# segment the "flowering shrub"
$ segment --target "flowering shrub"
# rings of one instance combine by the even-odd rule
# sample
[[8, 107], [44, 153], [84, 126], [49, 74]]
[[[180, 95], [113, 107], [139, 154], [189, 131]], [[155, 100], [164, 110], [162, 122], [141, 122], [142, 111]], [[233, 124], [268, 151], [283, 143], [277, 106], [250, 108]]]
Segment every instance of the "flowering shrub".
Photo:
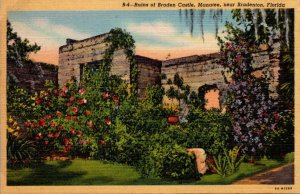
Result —
[[[100, 149], [111, 147], [113, 141], [112, 137], [114, 132], [111, 129], [114, 124], [114, 119], [119, 108], [119, 103], [125, 94], [121, 87], [120, 80], [115, 78], [110, 78], [106, 80], [98, 79], [101, 75], [98, 71], [89, 81], [93, 83], [82, 82], [82, 85], [78, 85], [75, 81], [71, 81], [59, 89], [53, 88], [51, 84], [46, 85], [46, 90], [35, 95], [35, 111], [40, 113], [36, 119], [30, 120], [25, 123], [26, 128], [31, 131], [36, 144], [40, 147], [42, 152], [50, 153], [48, 151], [57, 152], [62, 152], [76, 156], [95, 157], [99, 157]], [[110, 156], [108, 148], [102, 153], [101, 157]], [[117, 92], [124, 95], [119, 96]], [[84, 86], [89, 83], [89, 87]]]
[[220, 63], [227, 69], [227, 73], [230, 73], [232, 81], [228, 82], [228, 87], [226, 99], [227, 109], [233, 116], [234, 122], [233, 127], [234, 139], [238, 144], [243, 145], [242, 151], [251, 156], [257, 156], [264, 153], [267, 140], [266, 132], [269, 130], [276, 130], [279, 118], [279, 114], [275, 109], [276, 103], [269, 97], [268, 90], [268, 77], [256, 78], [251, 74], [252, 70], [252, 58], [250, 50], [255, 50], [254, 46], [248, 43], [241, 37], [233, 41], [224, 43], [222, 49]]

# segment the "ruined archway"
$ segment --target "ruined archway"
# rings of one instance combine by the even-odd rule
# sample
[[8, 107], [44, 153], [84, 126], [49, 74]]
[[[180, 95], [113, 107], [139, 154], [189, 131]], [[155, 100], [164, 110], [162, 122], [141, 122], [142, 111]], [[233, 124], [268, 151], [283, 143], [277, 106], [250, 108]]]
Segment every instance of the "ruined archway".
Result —
[[203, 106], [202, 108], [207, 110], [214, 109], [220, 109], [220, 91], [216, 84], [209, 85], [207, 84], [202, 85], [204, 86], [199, 87], [198, 91], [198, 95], [201, 100], [203, 101]]

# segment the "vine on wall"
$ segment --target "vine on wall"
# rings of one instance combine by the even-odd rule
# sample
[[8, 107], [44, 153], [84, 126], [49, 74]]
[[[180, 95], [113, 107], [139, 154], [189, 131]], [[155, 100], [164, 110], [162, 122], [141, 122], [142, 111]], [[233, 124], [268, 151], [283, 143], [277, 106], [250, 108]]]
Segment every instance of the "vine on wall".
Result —
[[124, 30], [120, 28], [113, 28], [109, 33], [109, 35], [105, 40], [109, 46], [106, 50], [104, 57], [104, 61], [101, 65], [100, 68], [104, 73], [105, 76], [109, 76], [110, 69], [111, 69], [113, 57], [114, 52], [119, 49], [124, 49], [125, 51], [126, 56], [129, 61], [130, 65], [130, 76], [131, 92], [132, 96], [137, 96], [137, 85], [138, 71], [137, 64], [135, 60], [134, 55], [135, 46], [134, 44], [135, 42], [133, 38], [129, 33]]

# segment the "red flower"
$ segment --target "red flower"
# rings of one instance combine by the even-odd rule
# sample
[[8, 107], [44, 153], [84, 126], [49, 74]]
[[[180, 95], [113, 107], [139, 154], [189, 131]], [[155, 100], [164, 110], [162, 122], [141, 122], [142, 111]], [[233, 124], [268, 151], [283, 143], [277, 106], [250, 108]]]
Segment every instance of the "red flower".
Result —
[[47, 115], [46, 117], [49, 121], [51, 119], [51, 115]]
[[31, 125], [31, 123], [30, 122], [26, 122], [23, 124], [27, 127], [30, 127]]
[[89, 120], [88, 125], [91, 129], [93, 127], [93, 123], [94, 122], [90, 121]]
[[66, 104], [67, 107], [71, 106], [71, 104], [72, 103], [68, 102]]
[[57, 116], [61, 116], [63, 114], [59, 111], [57, 111], [56, 114]]
[[110, 119], [106, 119], [105, 122], [108, 126], [109, 125], [111, 124], [111, 120]]
[[71, 120], [71, 116], [66, 116], [67, 121], [68, 120]]
[[49, 142], [48, 141], [44, 141], [44, 144], [47, 145], [48, 145]]
[[36, 135], [35, 138], [37, 140], [41, 139], [40, 138], [40, 136]]
[[50, 132], [47, 136], [48, 138], [52, 138], [53, 136], [52, 132], [51, 134]]
[[61, 89], [66, 93], [68, 92], [68, 88], [69, 87], [65, 86]]
[[75, 98], [74, 96], [71, 96], [69, 100], [72, 102], [76, 99]]
[[56, 132], [54, 136], [57, 137], [59, 137], [60, 136], [60, 132]]
[[88, 101], [86, 99], [82, 99], [78, 101], [78, 105], [79, 103], [81, 105], [86, 103]]
[[102, 94], [103, 98], [106, 98], [110, 95], [106, 92], [105, 92]]
[[76, 132], [77, 131], [73, 128], [71, 128], [70, 131], [70, 133], [75, 134]]
[[68, 151], [68, 148], [66, 147], [64, 147], [63, 151], [66, 152]]
[[66, 138], [64, 138], [63, 141], [65, 145], [69, 144], [70, 140]]
[[113, 101], [115, 101], [115, 102], [119, 100], [118, 96], [114, 95], [116, 96], [113, 96]]
[[39, 104], [38, 105], [42, 103], [42, 100], [41, 99], [37, 99], [35, 102], [37, 103], [35, 104]]
[[40, 123], [44, 123], [45, 121], [42, 117], [40, 120]]
[[57, 94], [58, 92], [57, 88], [56, 90], [55, 88], [53, 91], [54, 94]]
[[75, 114], [76, 113], [78, 112], [78, 108], [77, 107], [73, 107], [72, 110]]
[[82, 89], [80, 89], [79, 92], [80, 95], [82, 95], [86, 92]]
[[66, 97], [66, 93], [65, 92], [61, 92], [60, 95], [62, 97]]
[[54, 121], [51, 121], [50, 124], [51, 127], [54, 127], [56, 125]]
[[32, 122], [30, 126], [32, 128], [34, 128], [34, 124]]
[[86, 140], [86, 144], [90, 144], [90, 141], [88, 140]]
[[58, 127], [59, 130], [62, 130], [63, 128], [62, 124], [61, 126], [60, 124]]
[[85, 143], [85, 140], [80, 139], [79, 142], [79, 144], [83, 145], [81, 144]]
[[80, 130], [77, 134], [78, 137], [81, 137], [82, 136], [82, 132]]
[[36, 123], [36, 127], [40, 127], [42, 125], [40, 123]]
[[72, 118], [74, 121], [78, 120], [78, 116], [72, 116]]
[[87, 111], [85, 112], [86, 116], [88, 116], [92, 113], [89, 111]]
[[102, 145], [106, 145], [106, 142], [104, 140], [100, 140], [99, 143]]

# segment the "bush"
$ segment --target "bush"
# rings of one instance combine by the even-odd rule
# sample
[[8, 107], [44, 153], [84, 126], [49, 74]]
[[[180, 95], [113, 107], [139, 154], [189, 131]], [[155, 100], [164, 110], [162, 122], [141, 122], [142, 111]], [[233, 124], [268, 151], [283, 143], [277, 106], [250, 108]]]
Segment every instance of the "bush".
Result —
[[265, 137], [267, 141], [266, 148], [266, 154], [269, 158], [282, 159], [285, 154], [294, 151], [294, 114], [291, 112], [283, 112], [275, 116], [278, 118], [278, 127], [268, 130]]
[[36, 147], [33, 142], [29, 140], [21, 133], [21, 129], [19, 125], [15, 119], [11, 116], [8, 117], [7, 128], [7, 163], [9, 168], [12, 168], [25, 166], [29, 165], [33, 162], [39, 161], [39, 158], [37, 154], [37, 150]]
[[226, 113], [222, 114], [219, 110], [204, 111], [200, 109], [196, 109], [188, 114], [188, 123], [183, 127], [187, 128], [189, 138], [187, 138], [187, 147], [195, 147], [202, 148], [209, 154], [213, 155], [217, 155], [224, 148], [231, 148], [233, 140], [233, 136], [231, 132], [232, 126], [232, 120], [230, 115]]
[[167, 178], [174, 179], [185, 179], [194, 178], [198, 175], [195, 164], [194, 157], [187, 154], [186, 148], [181, 146], [177, 144], [165, 144], [163, 145], [157, 144], [151, 149], [149, 149], [147, 154], [144, 154], [144, 158], [140, 162], [140, 170], [144, 176], [153, 177]]
[[290, 163], [290, 162], [294, 162], [294, 152], [293, 152], [286, 154], [284, 158], [284, 161]]

